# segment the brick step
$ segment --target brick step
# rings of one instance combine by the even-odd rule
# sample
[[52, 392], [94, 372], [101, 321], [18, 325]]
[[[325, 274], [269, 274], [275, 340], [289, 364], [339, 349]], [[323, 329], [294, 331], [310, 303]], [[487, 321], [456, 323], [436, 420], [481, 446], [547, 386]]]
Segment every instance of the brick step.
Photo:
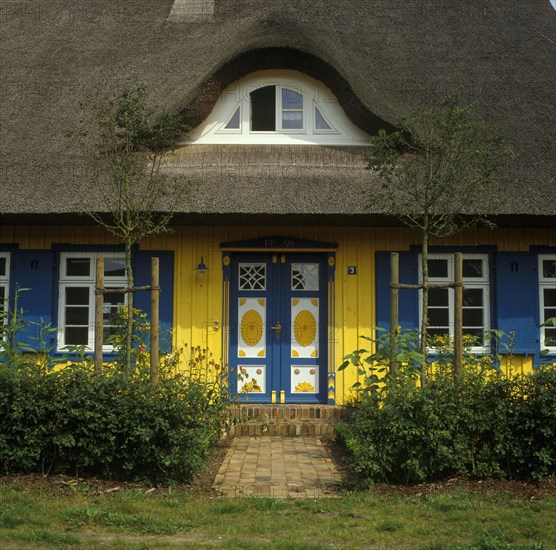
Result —
[[304, 405], [294, 404], [270, 405], [236, 404], [229, 408], [228, 436], [248, 436], [277, 435], [294, 436], [317, 435], [334, 435], [334, 425], [341, 423], [348, 423], [350, 419], [349, 409], [345, 407], [328, 405]]

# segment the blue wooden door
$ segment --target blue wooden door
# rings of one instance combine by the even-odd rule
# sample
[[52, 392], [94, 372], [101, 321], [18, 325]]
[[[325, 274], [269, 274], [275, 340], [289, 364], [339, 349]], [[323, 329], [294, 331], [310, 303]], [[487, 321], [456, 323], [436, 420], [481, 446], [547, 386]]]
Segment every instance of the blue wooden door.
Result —
[[326, 403], [327, 377], [327, 319], [326, 256], [318, 254], [290, 254], [238, 254], [233, 256], [231, 264], [229, 379], [231, 392], [237, 394], [241, 401], [273, 403]]

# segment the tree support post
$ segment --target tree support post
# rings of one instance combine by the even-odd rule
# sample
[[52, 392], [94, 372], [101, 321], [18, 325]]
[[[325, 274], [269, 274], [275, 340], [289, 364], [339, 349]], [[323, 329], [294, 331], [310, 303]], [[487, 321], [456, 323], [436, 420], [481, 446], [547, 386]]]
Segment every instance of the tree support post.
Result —
[[95, 299], [95, 314], [94, 359], [94, 372], [98, 374], [102, 373], [103, 359], [103, 321], [104, 299], [104, 257], [98, 257], [96, 260], [96, 276]]
[[390, 354], [389, 371], [392, 378], [396, 376], [398, 372], [398, 365], [396, 360], [398, 345], [398, 331], [399, 291], [399, 254], [393, 251], [390, 255], [390, 269], [391, 273], [390, 282]]
[[459, 398], [461, 389], [462, 377], [463, 345], [463, 261], [461, 252], [454, 255], [454, 366], [454, 385], [456, 398]]
[[150, 337], [150, 380], [153, 385], [158, 383], [159, 377], [159, 304], [160, 300], [159, 271], [159, 258], [153, 257], [151, 260], [151, 314]]

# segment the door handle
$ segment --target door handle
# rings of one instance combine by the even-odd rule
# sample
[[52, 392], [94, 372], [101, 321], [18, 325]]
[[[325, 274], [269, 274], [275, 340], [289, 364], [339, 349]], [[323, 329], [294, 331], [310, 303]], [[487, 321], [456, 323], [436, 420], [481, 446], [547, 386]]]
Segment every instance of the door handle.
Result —
[[280, 322], [277, 322], [273, 327], [272, 325], [271, 329], [274, 330], [278, 339], [280, 338], [282, 328]]

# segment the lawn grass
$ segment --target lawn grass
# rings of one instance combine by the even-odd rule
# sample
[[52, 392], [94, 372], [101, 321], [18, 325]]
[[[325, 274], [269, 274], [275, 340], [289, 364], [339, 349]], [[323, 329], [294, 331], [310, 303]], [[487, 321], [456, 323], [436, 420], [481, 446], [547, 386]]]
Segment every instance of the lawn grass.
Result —
[[47, 488], [27, 488], [12, 482], [0, 482], [0, 545], [3, 549], [62, 548], [93, 548], [152, 549], [160, 548], [293, 549], [354, 548], [471, 549], [489, 550], [508, 549], [556, 549], [556, 497], [532, 500], [507, 493], [474, 494], [462, 491], [406, 497], [361, 493], [345, 493], [336, 498], [283, 500], [262, 498], [216, 498], [176, 489], [150, 494], [142, 490], [127, 490], [98, 495], [80, 489], [65, 493]]

